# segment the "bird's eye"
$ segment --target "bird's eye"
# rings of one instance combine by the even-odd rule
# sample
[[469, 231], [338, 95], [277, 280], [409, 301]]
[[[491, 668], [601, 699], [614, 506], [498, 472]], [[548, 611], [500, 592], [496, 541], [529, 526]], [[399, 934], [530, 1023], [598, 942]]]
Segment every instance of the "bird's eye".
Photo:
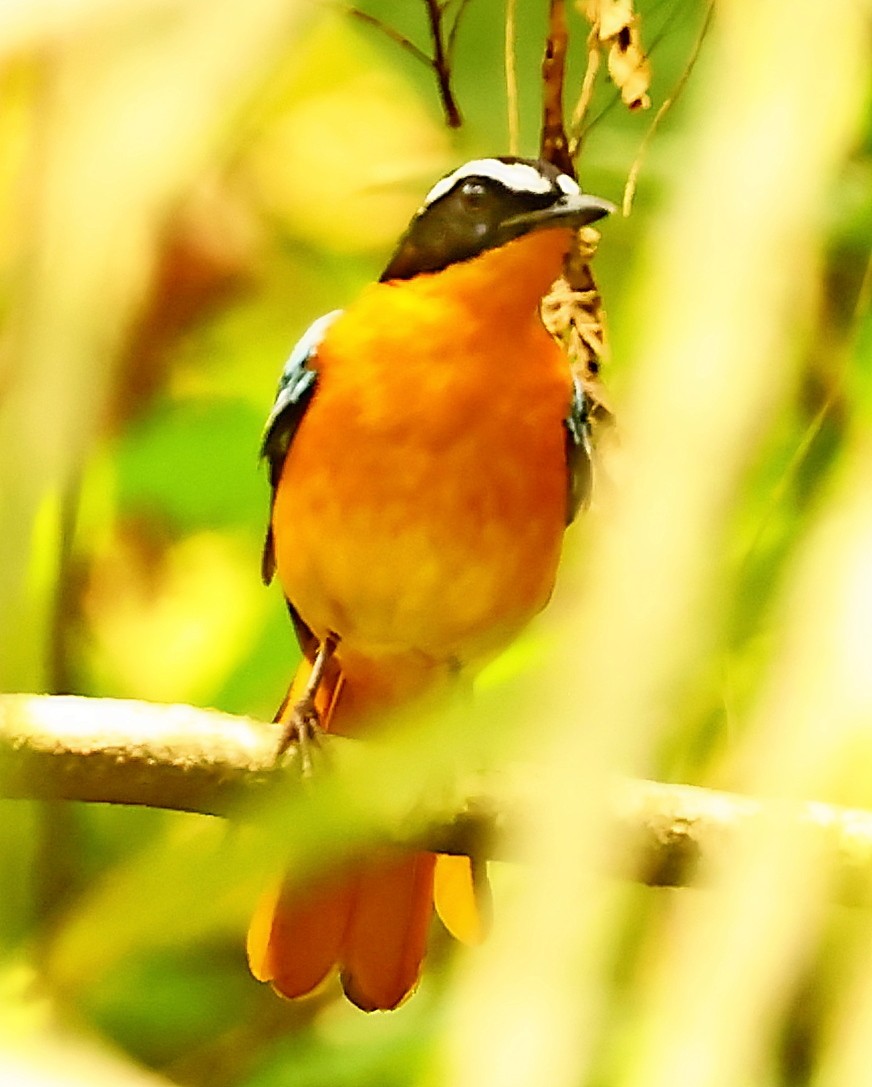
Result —
[[465, 210], [473, 212], [480, 210], [487, 198], [487, 191], [484, 185], [476, 181], [465, 181], [461, 188], [460, 192], [462, 203]]

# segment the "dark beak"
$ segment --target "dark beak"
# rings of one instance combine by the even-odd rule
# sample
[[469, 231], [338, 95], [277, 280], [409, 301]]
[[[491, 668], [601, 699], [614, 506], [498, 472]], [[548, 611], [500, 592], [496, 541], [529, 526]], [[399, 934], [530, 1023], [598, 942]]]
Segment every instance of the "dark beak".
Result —
[[615, 205], [608, 201], [590, 194], [563, 194], [557, 201], [548, 207], [524, 213], [505, 220], [502, 226], [503, 242], [533, 231], [561, 227], [575, 229], [592, 223], [616, 211]]

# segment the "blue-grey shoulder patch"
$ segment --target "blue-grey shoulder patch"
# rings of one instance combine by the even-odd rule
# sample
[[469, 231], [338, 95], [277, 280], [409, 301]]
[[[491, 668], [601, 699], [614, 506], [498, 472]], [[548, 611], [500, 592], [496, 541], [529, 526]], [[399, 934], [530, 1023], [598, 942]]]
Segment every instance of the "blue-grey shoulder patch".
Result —
[[261, 450], [261, 456], [268, 456], [271, 438], [285, 412], [299, 404], [313, 388], [317, 375], [309, 366], [330, 326], [343, 311], [336, 309], [318, 318], [309, 326], [294, 347], [282, 371], [275, 399], [264, 428]]
[[589, 502], [592, 484], [592, 450], [590, 436], [590, 402], [578, 378], [573, 374], [573, 390], [569, 413], [565, 419], [567, 471], [567, 506], [566, 523], [571, 524], [580, 508], [585, 507]]
[[[286, 455], [315, 388], [318, 373], [310, 366], [330, 326], [343, 311], [334, 309], [313, 322], [294, 347], [283, 369], [274, 402], [264, 428], [260, 452], [269, 464], [270, 483], [272, 488], [271, 507]], [[271, 520], [270, 516], [262, 558], [262, 575], [268, 585], [275, 573], [275, 561]]]

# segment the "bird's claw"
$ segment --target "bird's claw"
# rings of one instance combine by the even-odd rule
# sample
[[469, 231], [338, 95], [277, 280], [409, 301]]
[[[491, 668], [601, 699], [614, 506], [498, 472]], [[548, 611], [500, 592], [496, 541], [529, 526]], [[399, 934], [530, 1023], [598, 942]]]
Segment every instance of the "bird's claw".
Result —
[[293, 708], [289, 717], [285, 723], [276, 754], [277, 764], [293, 745], [299, 753], [301, 773], [304, 778], [312, 777], [313, 769], [313, 752], [322, 750], [321, 739], [323, 732], [320, 716], [312, 698], [304, 697]]

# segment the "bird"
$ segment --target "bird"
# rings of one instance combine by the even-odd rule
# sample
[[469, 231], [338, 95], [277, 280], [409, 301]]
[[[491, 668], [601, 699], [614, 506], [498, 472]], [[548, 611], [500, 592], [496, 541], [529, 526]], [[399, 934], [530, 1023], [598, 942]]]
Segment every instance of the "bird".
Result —
[[[357, 737], [376, 727], [390, 711], [462, 681], [506, 647], [550, 599], [566, 527], [589, 498], [592, 474], [588, 400], [563, 351], [541, 324], [539, 303], [561, 271], [575, 231], [611, 213], [610, 202], [583, 192], [574, 178], [544, 160], [504, 156], [469, 160], [434, 183], [400, 239], [383, 273], [347, 306], [316, 319], [289, 354], [263, 434], [262, 455], [269, 467], [271, 502], [262, 562], [263, 582], [279, 581], [302, 651], [302, 661], [276, 719], [284, 726], [280, 750], [325, 731]], [[435, 899], [450, 930], [473, 940], [477, 923], [463, 894], [472, 891], [472, 867], [467, 858], [438, 858], [430, 853], [384, 848], [302, 887], [281, 879], [265, 893], [249, 927], [247, 946], [250, 971], [288, 999], [306, 996], [338, 970], [347, 999], [365, 1011], [393, 1009], [418, 986]]]

